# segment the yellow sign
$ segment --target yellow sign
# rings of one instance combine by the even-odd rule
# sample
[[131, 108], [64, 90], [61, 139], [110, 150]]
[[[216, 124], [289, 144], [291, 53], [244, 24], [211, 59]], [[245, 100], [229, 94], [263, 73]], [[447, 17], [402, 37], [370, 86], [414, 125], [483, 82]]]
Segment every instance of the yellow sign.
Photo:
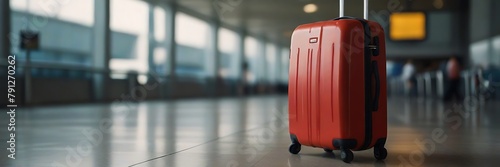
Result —
[[391, 14], [390, 19], [390, 38], [393, 40], [424, 40], [426, 36], [426, 20], [424, 12], [405, 12], [403, 13], [395, 13]]

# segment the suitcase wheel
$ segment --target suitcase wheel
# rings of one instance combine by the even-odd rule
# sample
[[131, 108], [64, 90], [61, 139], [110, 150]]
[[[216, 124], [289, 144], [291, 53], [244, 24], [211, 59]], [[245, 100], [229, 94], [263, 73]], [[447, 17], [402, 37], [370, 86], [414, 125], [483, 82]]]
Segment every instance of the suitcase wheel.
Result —
[[341, 149], [341, 158], [344, 162], [349, 163], [352, 161], [354, 156], [352, 151], [348, 149]]
[[301, 145], [297, 143], [292, 143], [289, 148], [289, 152], [293, 154], [298, 154], [301, 150]]
[[379, 148], [375, 147], [374, 150], [374, 155], [377, 160], [384, 160], [387, 156], [387, 152], [386, 148], [383, 147]]
[[333, 151], [333, 150], [325, 148], [324, 147], [324, 151], [328, 153], [332, 153]]

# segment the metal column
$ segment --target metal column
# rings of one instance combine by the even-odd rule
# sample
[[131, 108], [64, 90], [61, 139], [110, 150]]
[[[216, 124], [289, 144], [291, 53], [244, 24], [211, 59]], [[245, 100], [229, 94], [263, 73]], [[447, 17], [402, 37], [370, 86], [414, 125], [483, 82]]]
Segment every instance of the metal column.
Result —
[[165, 85], [164, 85], [166, 92], [164, 92], [165, 96], [172, 99], [176, 83], [177, 83], [176, 68], [176, 49], [177, 45], [175, 39], [176, 29], [175, 31], [176, 15], [177, 7], [175, 3], [170, 3], [164, 5], [166, 15], [165, 20], [165, 24], [166, 31], [164, 44], [167, 50], [167, 56], [165, 64], [167, 65], [165, 73], [169, 76]]
[[96, 0], [94, 5], [95, 9], [94, 23], [93, 50], [93, 66], [98, 72], [94, 74], [93, 86], [94, 96], [94, 100], [99, 101], [103, 101], [106, 97], [106, 83], [109, 77], [109, 62], [111, 58], [110, 41], [110, 26], [109, 28], [110, 20], [110, 0]]
[[208, 49], [209, 53], [205, 60], [205, 69], [207, 76], [207, 83], [206, 91], [209, 96], [216, 96], [218, 91], [217, 89], [218, 85], [218, 81], [220, 77], [219, 73], [220, 67], [220, 54], [218, 46], [219, 38], [219, 30], [220, 24], [219, 20], [212, 20], [210, 23], [210, 33], [209, 44]]
[[245, 32], [242, 28], [238, 33], [238, 40], [239, 44], [237, 56], [235, 59], [235, 66], [236, 66], [235, 70], [237, 82], [237, 94], [239, 95], [243, 95], [244, 93], [244, 88], [246, 84], [245, 70], [244, 67], [246, 61], [245, 54], [245, 36], [246, 38]]
[[425, 95], [425, 81], [423, 77], [423, 76], [420, 75], [416, 77], [417, 83], [417, 88], [418, 96], [420, 97], [424, 97]]
[[[152, 4], [148, 4], [148, 44], [148, 54], [147, 52], [148, 58], [148, 72], [156, 73], [156, 65], [154, 61], [154, 50], [156, 47], [156, 42], [154, 34], [155, 32], [155, 25], [153, 24], [157, 24], [153, 21], [155, 20], [154, 9], [154, 5]], [[149, 77], [148, 80], [154, 80], [153, 78]]]
[[[10, 48], [10, 44], [9, 39], [7, 35], [8, 34], [10, 33], [11, 22], [10, 21], [10, 1], [8, 0], [0, 1], [0, 26], [0, 32], [2, 36], [0, 40], [0, 51], [1, 56], [0, 60], [5, 60], [10, 53], [11, 55]], [[1, 61], [4, 62], [6, 61]]]
[[273, 80], [274, 82], [272, 86], [273, 86], [273, 91], [276, 91], [277, 86], [280, 84], [280, 79], [282, 68], [282, 50], [280, 45], [275, 45], [276, 52], [275, 59], [275, 64], [276, 68], [275, 73]]
[[424, 74], [424, 78], [425, 86], [426, 97], [431, 98], [429, 97], [433, 97], [432, 78], [431, 74], [432, 73], [428, 72]]
[[471, 93], [471, 84], [470, 75], [471, 77], [470, 71], [464, 71], [461, 76], [463, 76], [464, 86], [464, 97], [466, 97], [466, 98], [471, 96], [470, 91]]
[[[268, 82], [267, 77], [268, 69], [270, 69], [266, 66], [268, 66], [267, 57], [267, 48], [266, 43], [267, 45], [267, 41], [265, 38], [261, 38], [261, 40], [259, 40], [260, 46], [260, 58], [256, 58], [258, 59], [257, 61], [260, 65], [258, 68], [259, 73], [258, 80], [258, 84], [260, 85], [264, 84], [265, 86]], [[265, 90], [260, 90], [263, 91]]]
[[439, 98], [443, 98], [444, 96], [444, 78], [443, 73], [442, 71], [438, 71], [436, 74], [436, 78], [437, 92]]
[[[9, 38], [13, 38], [13, 37], [6, 35], [10, 33], [11, 22], [10, 21], [10, 4], [9, 6], [10, 1], [8, 0], [2, 0], [4, 1], [0, 1], [0, 33], [2, 34], [0, 38], [0, 61], [3, 63], [7, 63], [7, 58], [11, 53], [11, 51], [10, 40], [14, 42], [16, 40], [12, 40]], [[1, 92], [3, 96], [0, 100], [2, 100], [2, 104], [8, 103], [7, 102], [7, 88], [5, 88], [0, 91]], [[3, 78], [5, 79], [4, 83], [7, 83], [7, 78]], [[8, 146], [5, 144], [1, 146]], [[6, 72], [3, 74], [7, 74], [7, 70]], [[6, 66], [5, 69], [7, 69]]]
[[[109, 81], [110, 71], [109, 64], [111, 57], [111, 46], [110, 41], [111, 36], [110, 25], [110, 0], [94, 0], [94, 16], [93, 43], [93, 68], [96, 69], [96, 73], [93, 74], [93, 83], [94, 101], [100, 101], [107, 100], [107, 84]], [[110, 149], [110, 142], [109, 144], [110, 133], [103, 133], [103, 142], [98, 152], [95, 153], [95, 157], [101, 157], [106, 159], [110, 159], [110, 154], [105, 151]], [[100, 124], [104, 121], [107, 121], [114, 116], [112, 116], [113, 112], [102, 112]], [[104, 164], [96, 159], [93, 164], [98, 164], [98, 166], [106, 166], [110, 164], [105, 162]], [[102, 129], [108, 129], [100, 127]], [[103, 131], [106, 132], [107, 130]]]

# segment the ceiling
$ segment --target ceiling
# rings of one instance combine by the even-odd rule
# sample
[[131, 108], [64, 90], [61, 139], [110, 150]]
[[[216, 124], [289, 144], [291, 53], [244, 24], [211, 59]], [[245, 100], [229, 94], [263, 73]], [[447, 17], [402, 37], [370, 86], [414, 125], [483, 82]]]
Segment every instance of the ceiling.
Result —
[[[338, 15], [339, 4], [338, 0], [151, 0], [154, 1], [173, 1], [178, 4], [181, 11], [209, 19], [219, 19], [224, 26], [234, 29], [240, 29], [244, 26], [247, 33], [269, 41], [285, 45], [289, 45], [290, 36], [295, 27], [301, 24], [311, 22], [331, 19], [339, 16]], [[370, 0], [370, 14], [391, 11], [395, 9], [414, 10], [435, 10], [434, 4], [436, 1], [446, 3], [454, 0]], [[363, 13], [363, 0], [345, 0], [345, 15], [358, 17], [362, 17]], [[303, 6], [312, 2], [318, 6], [317, 12], [310, 14], [304, 13]], [[450, 5], [444, 5], [444, 9], [451, 8]]]

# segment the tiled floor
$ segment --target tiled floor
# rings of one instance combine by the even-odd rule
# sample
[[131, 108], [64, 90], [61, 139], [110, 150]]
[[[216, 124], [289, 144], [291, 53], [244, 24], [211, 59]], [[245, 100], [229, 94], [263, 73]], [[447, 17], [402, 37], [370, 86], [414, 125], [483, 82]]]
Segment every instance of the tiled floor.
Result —
[[[287, 96], [263, 96], [246, 98], [231, 98], [215, 100], [199, 100], [160, 101], [136, 103], [77, 105], [51, 107], [19, 108], [16, 117], [16, 160], [9, 160], [5, 149], [0, 154], [0, 167], [68, 167], [72, 166], [91, 167], [121, 167], [132, 166], [136, 167], [193, 166], [237, 167], [252, 166], [266, 167], [285, 166], [291, 167], [308, 166], [497, 166], [500, 162], [500, 119], [499, 102], [491, 101], [481, 105], [455, 105], [441, 103], [436, 100], [427, 100], [396, 98], [389, 98], [389, 135], [386, 147], [389, 151], [389, 157], [384, 161], [375, 161], [371, 150], [358, 152], [354, 152], [355, 158], [351, 164], [344, 164], [338, 156], [340, 152], [324, 153], [322, 149], [303, 147], [300, 154], [292, 155], [287, 152], [290, 142], [287, 126]], [[6, 130], [7, 120], [6, 114], [0, 117], [2, 125], [0, 139], [3, 148], [7, 147], [8, 134]]]

